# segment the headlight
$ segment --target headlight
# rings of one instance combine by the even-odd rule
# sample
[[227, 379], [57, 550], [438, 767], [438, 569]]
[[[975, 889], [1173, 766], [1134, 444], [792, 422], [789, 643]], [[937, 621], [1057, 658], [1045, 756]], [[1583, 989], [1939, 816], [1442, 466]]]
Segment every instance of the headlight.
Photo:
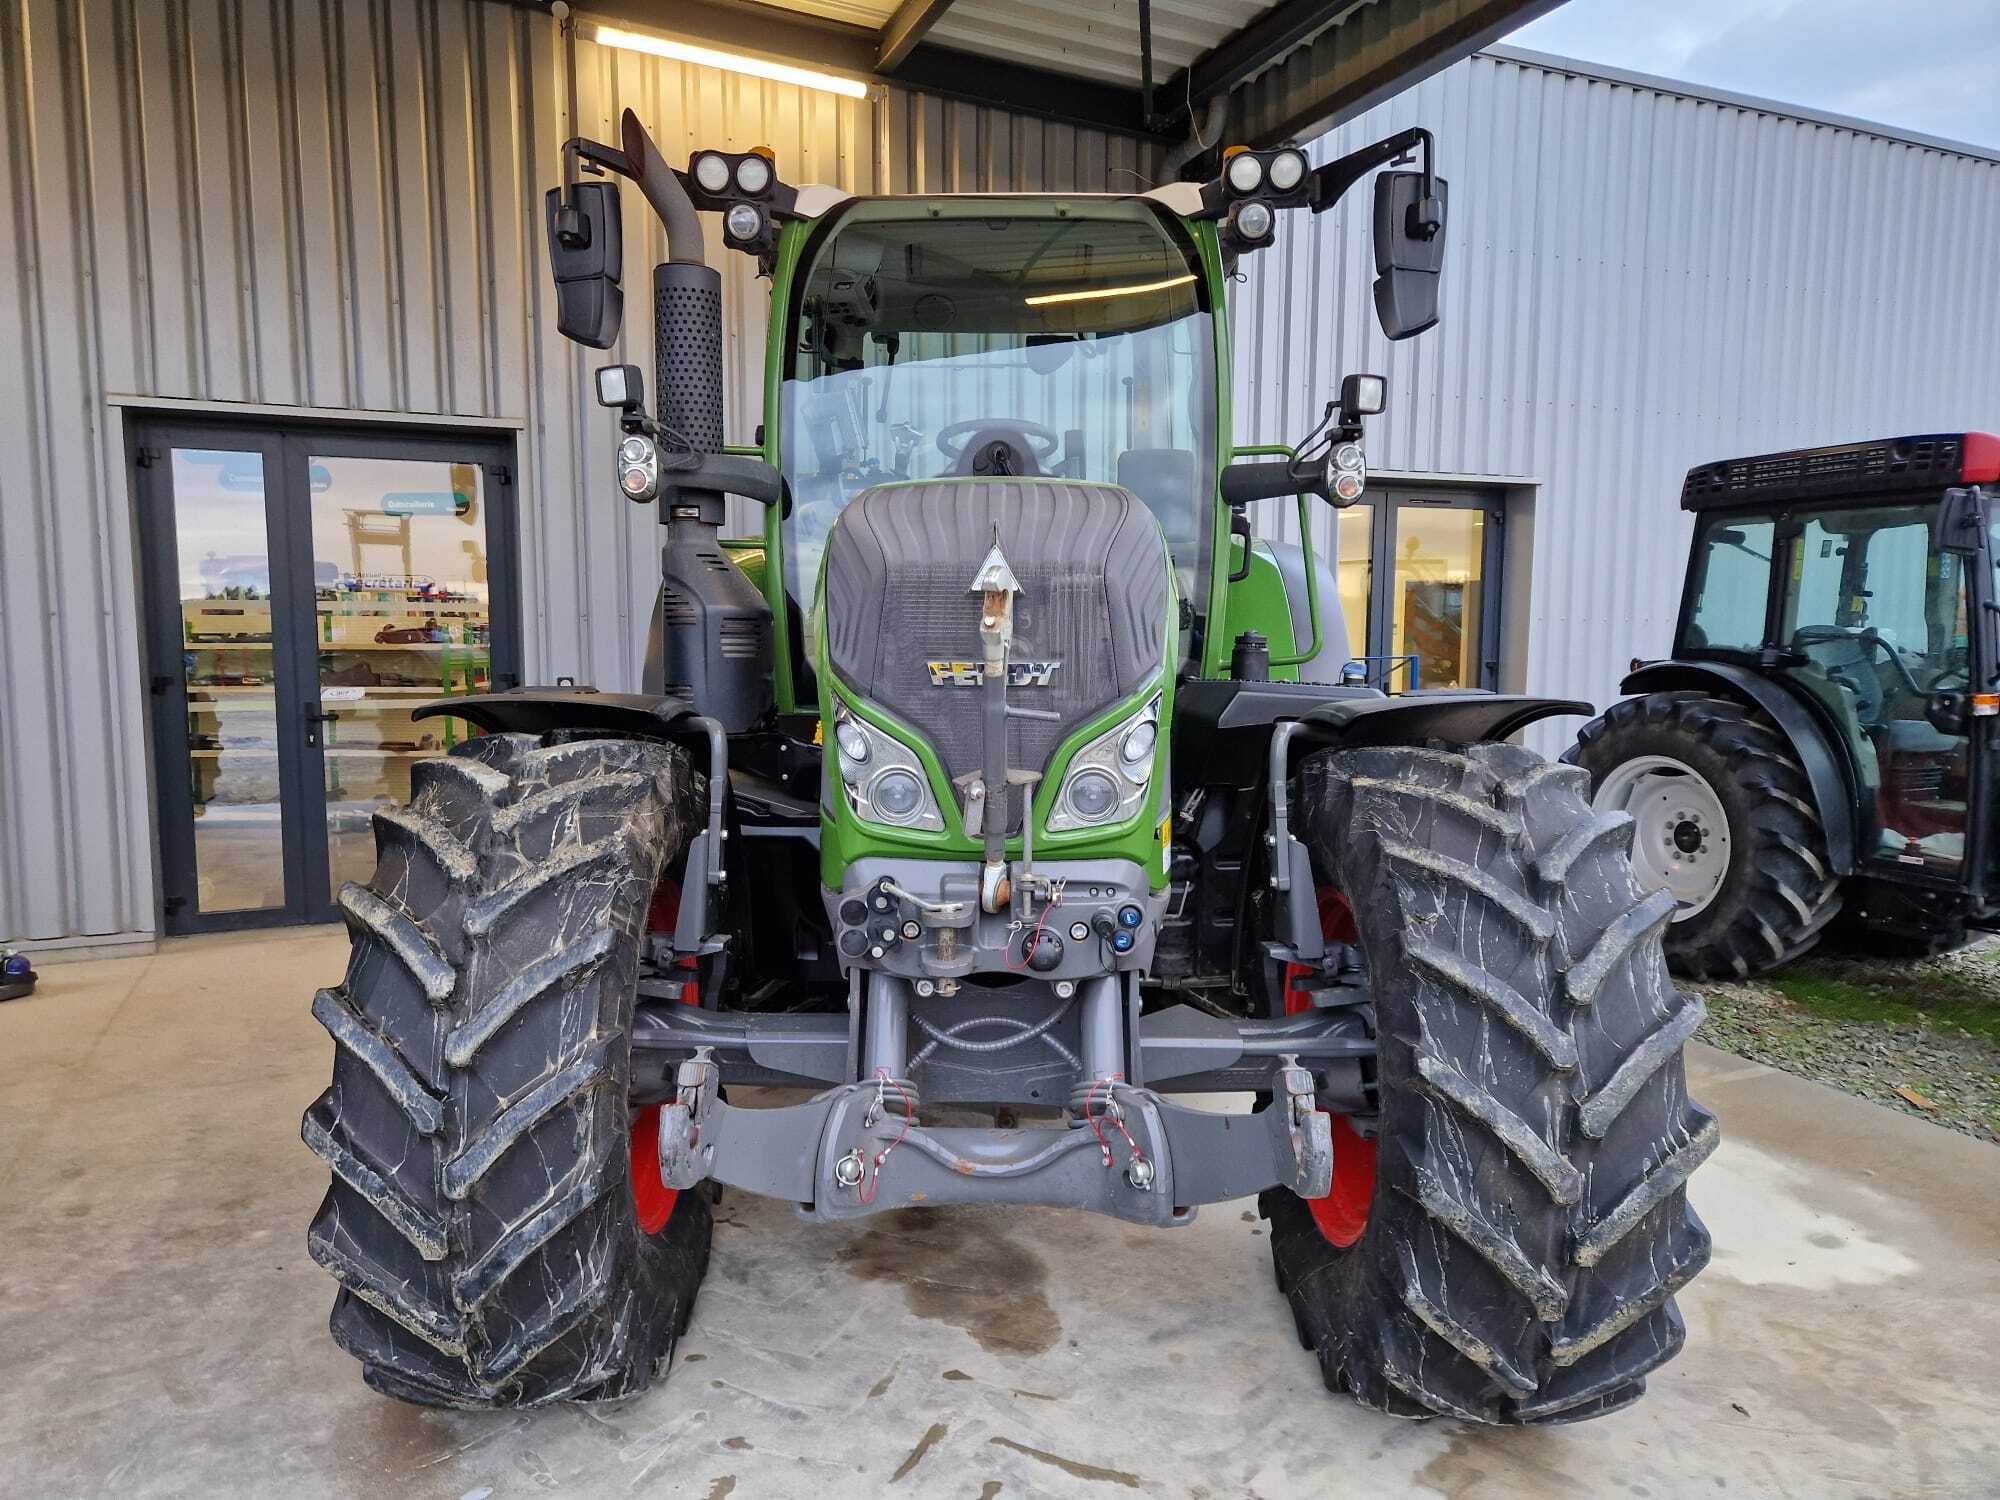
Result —
[[730, 207], [725, 214], [724, 223], [727, 235], [738, 241], [753, 241], [763, 232], [764, 216], [761, 209], [752, 204], [738, 203]]
[[856, 721], [849, 719], [840, 722], [836, 730], [836, 742], [843, 759], [857, 766], [863, 765], [868, 761], [870, 752], [868, 738]]
[[870, 792], [878, 811], [888, 820], [899, 824], [905, 822], [920, 809], [923, 793], [923, 784], [916, 774], [901, 768], [892, 768], [883, 772], [870, 783]]
[[1157, 723], [1150, 719], [1143, 719], [1126, 732], [1120, 747], [1121, 768], [1129, 778], [1142, 780], [1149, 775], [1153, 749], [1157, 738]]
[[1097, 823], [1115, 809], [1119, 800], [1119, 789], [1110, 774], [1094, 767], [1088, 767], [1067, 779], [1065, 786], [1065, 803], [1083, 823]]
[[1250, 201], [1238, 205], [1232, 217], [1233, 224], [1243, 239], [1254, 242], [1263, 240], [1272, 233], [1274, 225], [1274, 214], [1269, 205], [1260, 201]]
[[719, 194], [728, 188], [730, 177], [729, 163], [722, 156], [711, 153], [705, 153], [695, 158], [694, 175], [699, 186], [708, 193]]
[[1045, 825], [1048, 832], [1074, 831], [1123, 821], [1135, 815], [1147, 794], [1154, 769], [1161, 702], [1156, 696], [1133, 718], [1125, 720], [1084, 745], [1072, 757]]
[[944, 820], [918, 756], [911, 747], [840, 708], [837, 713], [833, 739], [841, 785], [854, 815], [873, 823], [926, 832], [943, 832]]

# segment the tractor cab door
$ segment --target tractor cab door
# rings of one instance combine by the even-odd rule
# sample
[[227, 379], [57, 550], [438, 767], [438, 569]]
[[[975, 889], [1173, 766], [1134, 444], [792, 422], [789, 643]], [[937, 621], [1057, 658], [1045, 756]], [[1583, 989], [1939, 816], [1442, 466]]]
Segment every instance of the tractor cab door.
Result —
[[1935, 543], [1936, 501], [1791, 512], [1777, 526], [1785, 557], [1774, 634], [1783, 673], [1815, 700], [1842, 732], [1861, 792], [1858, 853], [1863, 868], [1890, 869], [1955, 885], [1965, 882], [1970, 833], [1969, 808], [1981, 805], [1982, 758], [1974, 755], [1973, 733], [1991, 722], [1970, 716], [1974, 671], [1972, 569], [1979, 565], [1978, 553], [1940, 549]]

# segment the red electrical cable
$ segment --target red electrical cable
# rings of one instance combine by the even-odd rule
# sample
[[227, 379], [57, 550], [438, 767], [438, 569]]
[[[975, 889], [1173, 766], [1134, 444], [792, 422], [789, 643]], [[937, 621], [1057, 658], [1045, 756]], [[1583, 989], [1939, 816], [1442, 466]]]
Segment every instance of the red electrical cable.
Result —
[[[878, 1188], [882, 1168], [888, 1157], [908, 1134], [914, 1112], [914, 1105], [900, 1080], [891, 1078], [886, 1069], [878, 1067], [875, 1071], [878, 1079], [892, 1084], [902, 1098], [904, 1106], [902, 1127], [897, 1136], [873, 1158], [873, 1170], [857, 1188], [858, 1201], [865, 1206], [872, 1204]], [[878, 1098], [881, 1091], [878, 1084]]]
[[[1086, 1115], [1100, 1146], [1104, 1165], [1108, 1168], [1112, 1165], [1112, 1154], [1107, 1140], [1098, 1123], [1098, 1116], [1093, 1113], [1091, 1108], [1099, 1085], [1124, 1081], [1122, 1072], [1100, 1080], [1094, 1079], [1086, 1096], [1085, 1109]], [[1124, 1138], [1133, 1160], [1144, 1160], [1144, 1155], [1119, 1115], [1112, 1115], [1113, 1124]], [[1107, 1102], [1112, 1102], [1108, 1091]]]
[[1057, 903], [1052, 899], [1043, 909], [1023, 946], [1022, 962], [1017, 966], [1010, 957], [1003, 962], [1009, 971], [1018, 972], [1026, 967], [1031, 960], [1036, 949], [1043, 931], [1047, 916]]

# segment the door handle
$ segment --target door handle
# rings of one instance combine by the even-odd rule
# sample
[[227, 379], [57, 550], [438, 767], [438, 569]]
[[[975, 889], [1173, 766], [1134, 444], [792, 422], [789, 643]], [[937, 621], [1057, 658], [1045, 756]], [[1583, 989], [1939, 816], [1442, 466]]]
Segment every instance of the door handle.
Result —
[[305, 708], [303, 716], [305, 723], [305, 743], [308, 748], [317, 747], [321, 744], [320, 725], [338, 722], [340, 715], [313, 705], [309, 705]]

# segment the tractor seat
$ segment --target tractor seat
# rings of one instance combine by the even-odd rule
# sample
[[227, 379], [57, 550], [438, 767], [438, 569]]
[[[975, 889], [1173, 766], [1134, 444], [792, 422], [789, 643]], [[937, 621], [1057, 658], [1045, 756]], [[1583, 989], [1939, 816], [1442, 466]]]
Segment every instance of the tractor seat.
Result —
[[1961, 748], [1963, 741], [1958, 737], [1944, 734], [1923, 719], [1890, 719], [1872, 728], [1870, 732], [1882, 756], [1951, 754]]

